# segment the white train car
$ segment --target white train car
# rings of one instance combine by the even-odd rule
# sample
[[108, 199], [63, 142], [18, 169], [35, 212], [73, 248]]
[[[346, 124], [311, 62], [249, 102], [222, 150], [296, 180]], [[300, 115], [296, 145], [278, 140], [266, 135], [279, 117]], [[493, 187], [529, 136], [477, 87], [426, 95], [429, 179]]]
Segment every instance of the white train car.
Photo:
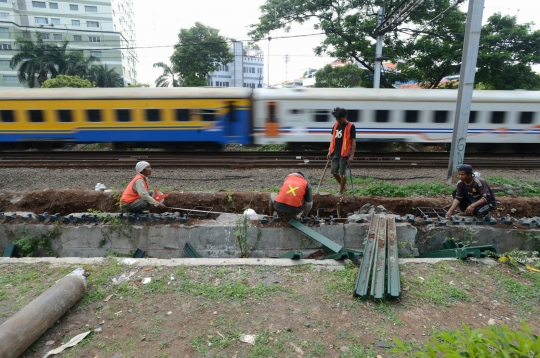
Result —
[[[329, 143], [329, 135], [334, 122], [331, 112], [334, 107], [345, 107], [348, 112], [348, 120], [356, 125], [358, 142], [413, 142], [430, 144], [451, 143], [457, 95], [457, 90], [403, 90], [381, 89], [336, 89], [301, 88], [297, 89], [260, 89], [253, 92], [253, 124], [254, 144], [280, 144]], [[468, 130], [467, 143], [514, 144], [538, 144], [540, 137], [540, 91], [474, 91]]]

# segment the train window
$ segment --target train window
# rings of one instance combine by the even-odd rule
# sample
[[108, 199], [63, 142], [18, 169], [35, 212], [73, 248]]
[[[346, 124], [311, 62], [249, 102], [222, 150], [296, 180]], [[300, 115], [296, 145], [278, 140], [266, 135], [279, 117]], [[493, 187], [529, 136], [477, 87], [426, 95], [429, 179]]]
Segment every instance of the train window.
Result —
[[40, 110], [28, 110], [30, 117], [30, 121], [34, 123], [41, 123], [44, 121], [42, 111]]
[[479, 112], [475, 111], [470, 111], [469, 119], [469, 123], [476, 123], [477, 119], [477, 113]]
[[360, 120], [360, 111], [358, 110], [348, 110], [347, 113], [347, 120], [350, 122], [359, 122]]
[[448, 119], [448, 111], [434, 111], [433, 122], [434, 123], [447, 123]]
[[72, 122], [73, 121], [72, 118], [71, 110], [57, 110], [58, 121], [64, 123]]
[[506, 112], [500, 111], [493, 111], [492, 114], [491, 119], [491, 123], [496, 124], [500, 124], [504, 123], [505, 116]]
[[304, 113], [303, 112], [302, 110], [298, 109], [291, 109], [293, 110], [289, 110], [289, 114], [295, 115], [300, 114]]
[[86, 111], [87, 113], [87, 118], [88, 122], [101, 122], [101, 111], [98, 109], [90, 109]]
[[176, 114], [176, 121], [189, 121], [190, 119], [189, 109], [177, 109], [175, 110]]
[[11, 110], [0, 110], [0, 118], [2, 122], [7, 122], [11, 123], [14, 122], [14, 118], [13, 111]]
[[130, 110], [128, 109], [118, 109], [116, 110], [117, 120], [119, 122], [129, 122], [131, 121]]
[[208, 110], [206, 109], [201, 111], [202, 120], [205, 122], [210, 122], [215, 121], [215, 118], [216, 110]]
[[158, 122], [161, 120], [160, 117], [160, 110], [158, 109], [146, 109], [146, 120], [149, 122]]
[[407, 123], [417, 123], [418, 121], [418, 115], [419, 111], [415, 110], [406, 110], [405, 113], [404, 122]]
[[377, 110], [375, 116], [375, 122], [381, 123], [386, 122], [388, 122], [389, 118], [389, 111], [387, 110]]
[[315, 110], [315, 122], [327, 122], [329, 118], [329, 114], [328, 110]]
[[519, 123], [522, 124], [532, 124], [533, 122], [533, 112], [520, 112], [520, 116]]

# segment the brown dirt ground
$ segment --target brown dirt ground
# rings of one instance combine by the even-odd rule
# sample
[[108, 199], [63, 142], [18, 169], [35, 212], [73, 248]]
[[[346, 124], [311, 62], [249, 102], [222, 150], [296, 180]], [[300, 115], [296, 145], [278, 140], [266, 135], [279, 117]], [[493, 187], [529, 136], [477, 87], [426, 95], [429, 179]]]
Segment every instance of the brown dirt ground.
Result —
[[[89, 304], [78, 303], [41, 337], [21, 357], [28, 358], [42, 357], [45, 352], [85, 330], [102, 327], [102, 333], [94, 333], [78, 346], [63, 353], [61, 357], [111, 357], [117, 352], [121, 358], [176, 357], [374, 357], [378, 354], [385, 358], [401, 356], [376, 346], [378, 341], [392, 346], [396, 337], [418, 350], [433, 333], [448, 329], [460, 329], [463, 322], [473, 328], [486, 328], [490, 318], [514, 328], [520, 326], [520, 319], [526, 320], [537, 334], [540, 327], [537, 299], [540, 295], [540, 279], [529, 272], [524, 272], [503, 264], [487, 265], [482, 263], [453, 261], [434, 264], [408, 264], [400, 266], [403, 295], [400, 300], [380, 304], [351, 298], [358, 269], [353, 267], [341, 272], [316, 271], [308, 266], [293, 268], [261, 267], [214, 267], [180, 268], [162, 267], [140, 268], [120, 267], [114, 262], [86, 267], [91, 273], [87, 295]], [[31, 266], [21, 265], [0, 265], [0, 275], [40, 272], [26, 282], [32, 288], [23, 292], [24, 285], [2, 285], [1, 290], [9, 290], [9, 298], [0, 295], [0, 323], [12, 314], [9, 309], [14, 300], [21, 305], [39, 294], [33, 287], [40, 283], [47, 288], [74, 267], [55, 268], [45, 264]], [[264, 293], [234, 297], [225, 288], [227, 283], [234, 283], [243, 287], [254, 287], [259, 283], [268, 290]], [[111, 285], [111, 278], [136, 270], [135, 279], [119, 286]], [[222, 293], [221, 297], [198, 292], [186, 284], [203, 285]], [[255, 346], [238, 341], [239, 334], [255, 334], [259, 337]], [[530, 289], [530, 294], [523, 298], [514, 292], [517, 286]], [[136, 285], [142, 277], [153, 277], [151, 285]], [[101, 271], [113, 272], [100, 282], [95, 278]], [[346, 346], [350, 348], [347, 354], [340, 349]], [[111, 294], [112, 299], [104, 303], [104, 298]], [[46, 346], [46, 341], [55, 341], [54, 345]], [[169, 285], [171, 274], [177, 277]], [[291, 343], [304, 353], [299, 353]]]
[[[37, 214], [46, 212], [50, 214], [59, 213], [63, 215], [80, 212], [86, 212], [90, 209], [106, 212], [118, 212], [117, 200], [118, 194], [112, 195], [95, 191], [76, 189], [67, 189], [63, 190], [43, 190], [18, 192], [10, 191], [0, 191], [0, 211], [29, 211]], [[269, 193], [255, 192], [235, 192], [231, 193], [223, 192], [181, 192], [175, 191], [166, 193], [170, 195], [165, 199], [165, 206], [182, 208], [209, 210], [221, 212], [241, 213], [247, 208], [251, 208], [260, 214], [268, 214], [268, 207]], [[358, 211], [360, 207], [367, 203], [377, 206], [382, 204], [389, 213], [400, 215], [414, 213], [414, 207], [431, 207], [438, 208], [447, 207], [452, 202], [450, 197], [433, 197], [429, 198], [417, 197], [405, 198], [361, 197], [345, 196], [340, 198], [333, 195], [315, 195], [312, 215], [318, 209], [340, 210], [340, 217], [346, 217], [347, 213]], [[512, 216], [517, 218], [526, 217], [540, 216], [540, 198], [518, 197], [502, 197], [497, 199], [501, 202], [498, 212], [502, 215], [508, 215], [513, 208]]]

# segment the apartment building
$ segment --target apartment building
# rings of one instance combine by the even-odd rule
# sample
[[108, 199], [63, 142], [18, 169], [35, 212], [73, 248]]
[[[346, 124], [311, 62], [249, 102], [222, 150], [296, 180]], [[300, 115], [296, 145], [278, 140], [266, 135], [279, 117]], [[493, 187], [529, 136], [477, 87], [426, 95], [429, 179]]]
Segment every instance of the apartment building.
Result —
[[137, 74], [136, 70], [137, 58], [135, 51], [135, 37], [133, 20], [133, 0], [73, 0], [69, 1], [55, 0], [50, 1], [16, 0], [0, 0], [0, 87], [24, 87], [18, 81], [16, 69], [11, 69], [9, 65], [11, 59], [16, 52], [15, 42], [18, 37], [36, 39], [36, 34], [40, 33], [45, 41], [58, 42], [69, 41], [68, 49], [82, 51], [85, 56], [93, 55], [100, 58], [102, 64], [114, 69], [124, 77], [125, 83], [136, 83]]
[[233, 62], [226, 65], [220, 65], [217, 71], [210, 73], [209, 85], [217, 87], [238, 87], [259, 88], [264, 87], [264, 54], [262, 50], [244, 48], [242, 42], [233, 40], [230, 49], [234, 56]]

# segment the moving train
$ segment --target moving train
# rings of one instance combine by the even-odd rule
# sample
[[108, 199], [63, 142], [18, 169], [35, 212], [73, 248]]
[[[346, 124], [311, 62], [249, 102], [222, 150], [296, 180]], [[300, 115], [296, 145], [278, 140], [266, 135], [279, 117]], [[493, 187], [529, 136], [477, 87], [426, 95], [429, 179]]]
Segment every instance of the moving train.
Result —
[[[0, 149], [53, 148], [69, 143], [88, 143], [111, 142], [118, 148], [145, 147], [214, 149], [225, 144], [288, 144], [292, 146], [320, 144], [327, 147], [334, 120], [330, 113], [335, 106], [348, 109], [348, 120], [354, 123], [357, 129], [357, 142], [369, 145], [379, 142], [410, 142], [430, 144], [450, 143], [452, 137], [457, 91], [451, 90], [334, 89], [296, 88], [288, 89], [207, 88], [167, 88], [83, 89], [64, 88], [60, 89], [0, 89]], [[500, 149], [520, 146], [538, 151], [540, 135], [540, 92], [528, 91], [474, 91], [466, 143], [485, 145]]]

